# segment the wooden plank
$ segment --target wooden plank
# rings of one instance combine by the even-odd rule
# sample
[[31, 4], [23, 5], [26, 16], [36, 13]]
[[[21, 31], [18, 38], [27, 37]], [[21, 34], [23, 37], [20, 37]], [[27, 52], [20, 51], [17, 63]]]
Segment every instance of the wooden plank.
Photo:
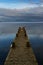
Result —
[[5, 62], [4, 65], [38, 65], [37, 61], [36, 60], [35, 56], [31, 47], [30, 43], [26, 34], [26, 31], [24, 27], [22, 28], [21, 28], [17, 31], [19, 31], [17, 34], [15, 39], [12, 44], [9, 52]]

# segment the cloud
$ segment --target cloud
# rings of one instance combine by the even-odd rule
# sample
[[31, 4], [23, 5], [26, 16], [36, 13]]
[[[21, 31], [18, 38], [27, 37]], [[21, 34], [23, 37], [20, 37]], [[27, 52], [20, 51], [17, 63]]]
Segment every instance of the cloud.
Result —
[[[0, 4], [1, 7], [0, 7], [0, 22], [43, 22], [43, 4], [38, 5], [38, 4], [32, 4], [32, 3], [31, 4], [21, 4], [22, 7], [24, 8], [22, 8], [20, 9], [20, 8], [16, 9], [14, 6], [15, 4], [10, 4], [10, 5], [7, 4], [2, 4], [2, 3]], [[16, 33], [19, 27], [19, 26], [25, 26], [26, 29], [28, 34], [43, 34], [43, 23], [42, 24], [40, 23], [39, 24], [29, 24], [29, 23], [26, 24], [23, 24], [23, 23], [21, 24], [20, 23], [0, 23], [0, 34], [3, 34], [4, 33], [4, 34], [9, 34], [9, 33]], [[26, 7], [23, 7], [25, 5]], [[14, 8], [12, 9], [13, 6]], [[19, 4], [19, 6], [21, 5]], [[10, 5], [12, 5], [12, 7]], [[2, 5], [2, 6], [1, 5]], [[7, 5], [8, 5], [8, 6]], [[7, 6], [7, 7], [6, 6]]]
[[[23, 3], [22, 4], [18, 4], [18, 6], [15, 5], [17, 4], [10, 4], [10, 6], [10, 8], [8, 3], [7, 6], [8, 7], [7, 9], [5, 3], [0, 9], [0, 15], [6, 15], [10, 16], [19, 15], [24, 15], [20, 13], [28, 13], [39, 14], [43, 13], [43, 4], [37, 5], [39, 4], [31, 4], [33, 3], [29, 4]], [[1, 8], [4, 6], [5, 4], [5, 8]], [[11, 7], [11, 5], [12, 5], [14, 6]], [[13, 7], [14, 7], [14, 8], [13, 9]], [[19, 7], [21, 8], [18, 8]], [[22, 9], [22, 7], [23, 7], [23, 8]]]
[[43, 22], [43, 6], [37, 6], [39, 7], [32, 8], [28, 9], [30, 8], [17, 9], [12, 9], [0, 8], [0, 22]]
[[40, 0], [40, 3], [43, 3], [43, 0]]
[[12, 9], [16, 9], [14, 8], [18, 9], [29, 8], [29, 9], [32, 8], [40, 6], [38, 5], [40, 4], [30, 3], [22, 2], [24, 3], [0, 3], [0, 8]]

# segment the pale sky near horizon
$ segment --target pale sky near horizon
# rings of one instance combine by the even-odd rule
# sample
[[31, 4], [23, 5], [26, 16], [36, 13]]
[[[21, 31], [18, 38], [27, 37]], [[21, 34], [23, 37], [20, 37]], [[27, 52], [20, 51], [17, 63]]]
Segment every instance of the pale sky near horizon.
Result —
[[12, 9], [16, 8], [17, 9], [27, 8], [31, 8], [38, 7], [40, 2], [40, 0], [0, 0], [0, 8], [5, 8]]

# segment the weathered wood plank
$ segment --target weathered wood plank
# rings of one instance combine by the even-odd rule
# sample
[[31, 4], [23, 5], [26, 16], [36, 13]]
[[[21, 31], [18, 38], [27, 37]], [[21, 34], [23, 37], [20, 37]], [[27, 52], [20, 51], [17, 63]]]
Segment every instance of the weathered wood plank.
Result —
[[21, 28], [17, 31], [19, 31], [16, 36], [16, 37], [11, 46], [13, 47], [11, 47], [5, 62], [4, 65], [38, 65], [38, 64], [36, 60], [35, 56], [31, 47], [30, 43], [26, 34], [26, 31], [24, 27], [22, 28]]

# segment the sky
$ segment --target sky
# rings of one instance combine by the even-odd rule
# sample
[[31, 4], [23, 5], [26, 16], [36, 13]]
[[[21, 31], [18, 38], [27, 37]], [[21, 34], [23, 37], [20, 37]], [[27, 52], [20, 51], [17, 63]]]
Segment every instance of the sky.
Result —
[[[41, 21], [42, 23], [43, 19], [43, 0], [0, 0], [0, 22], [4, 22], [8, 21], [6, 22], [17, 21], [23, 21], [21, 20], [29, 22], [27, 21], [31, 22], [29, 21], [33, 21], [37, 22], [35, 21], [40, 22]], [[14, 17], [16, 18], [10, 16], [22, 16], [20, 17]], [[24, 17], [23, 18], [23, 16], [24, 16]], [[26, 16], [26, 17], [25, 18], [25, 16]], [[29, 18], [28, 19], [28, 17], [29, 17]]]
[[[43, 0], [0, 0], [0, 22], [16, 22], [16, 21], [26, 21], [26, 22], [43, 22]], [[13, 33], [18, 30], [17, 29], [15, 29], [19, 27], [19, 25], [16, 25], [12, 23], [11, 24], [8, 23], [8, 24], [7, 23], [0, 23], [0, 33]], [[28, 27], [30, 27], [30, 32], [29, 33], [32, 33], [35, 34], [36, 33], [36, 34], [43, 34], [43, 29], [42, 28], [43, 28], [43, 24], [40, 24], [40, 25], [38, 24], [37, 26], [35, 23], [34, 25], [29, 25], [29, 24], [23, 26], [26, 26], [26, 28], [29, 30], [29, 28]], [[18, 27], [15, 26], [18, 26]], [[16, 16], [14, 17], [14, 16]], [[16, 27], [16, 28], [15, 27]], [[40, 27], [40, 28], [39, 27]]]
[[16, 1], [16, 3], [20, 2], [24, 2], [27, 3], [31, 1], [35, 2], [39, 2], [39, 0], [0, 0], [0, 2], [4, 2], [7, 3], [5, 2], [10, 3], [15, 3]]
[[0, 0], [0, 8], [6, 8], [10, 9], [8, 8], [12, 9], [17, 8], [15, 9], [20, 9], [29, 7], [30, 8], [36, 7], [38, 6], [36, 5], [40, 3], [40, 0]]

